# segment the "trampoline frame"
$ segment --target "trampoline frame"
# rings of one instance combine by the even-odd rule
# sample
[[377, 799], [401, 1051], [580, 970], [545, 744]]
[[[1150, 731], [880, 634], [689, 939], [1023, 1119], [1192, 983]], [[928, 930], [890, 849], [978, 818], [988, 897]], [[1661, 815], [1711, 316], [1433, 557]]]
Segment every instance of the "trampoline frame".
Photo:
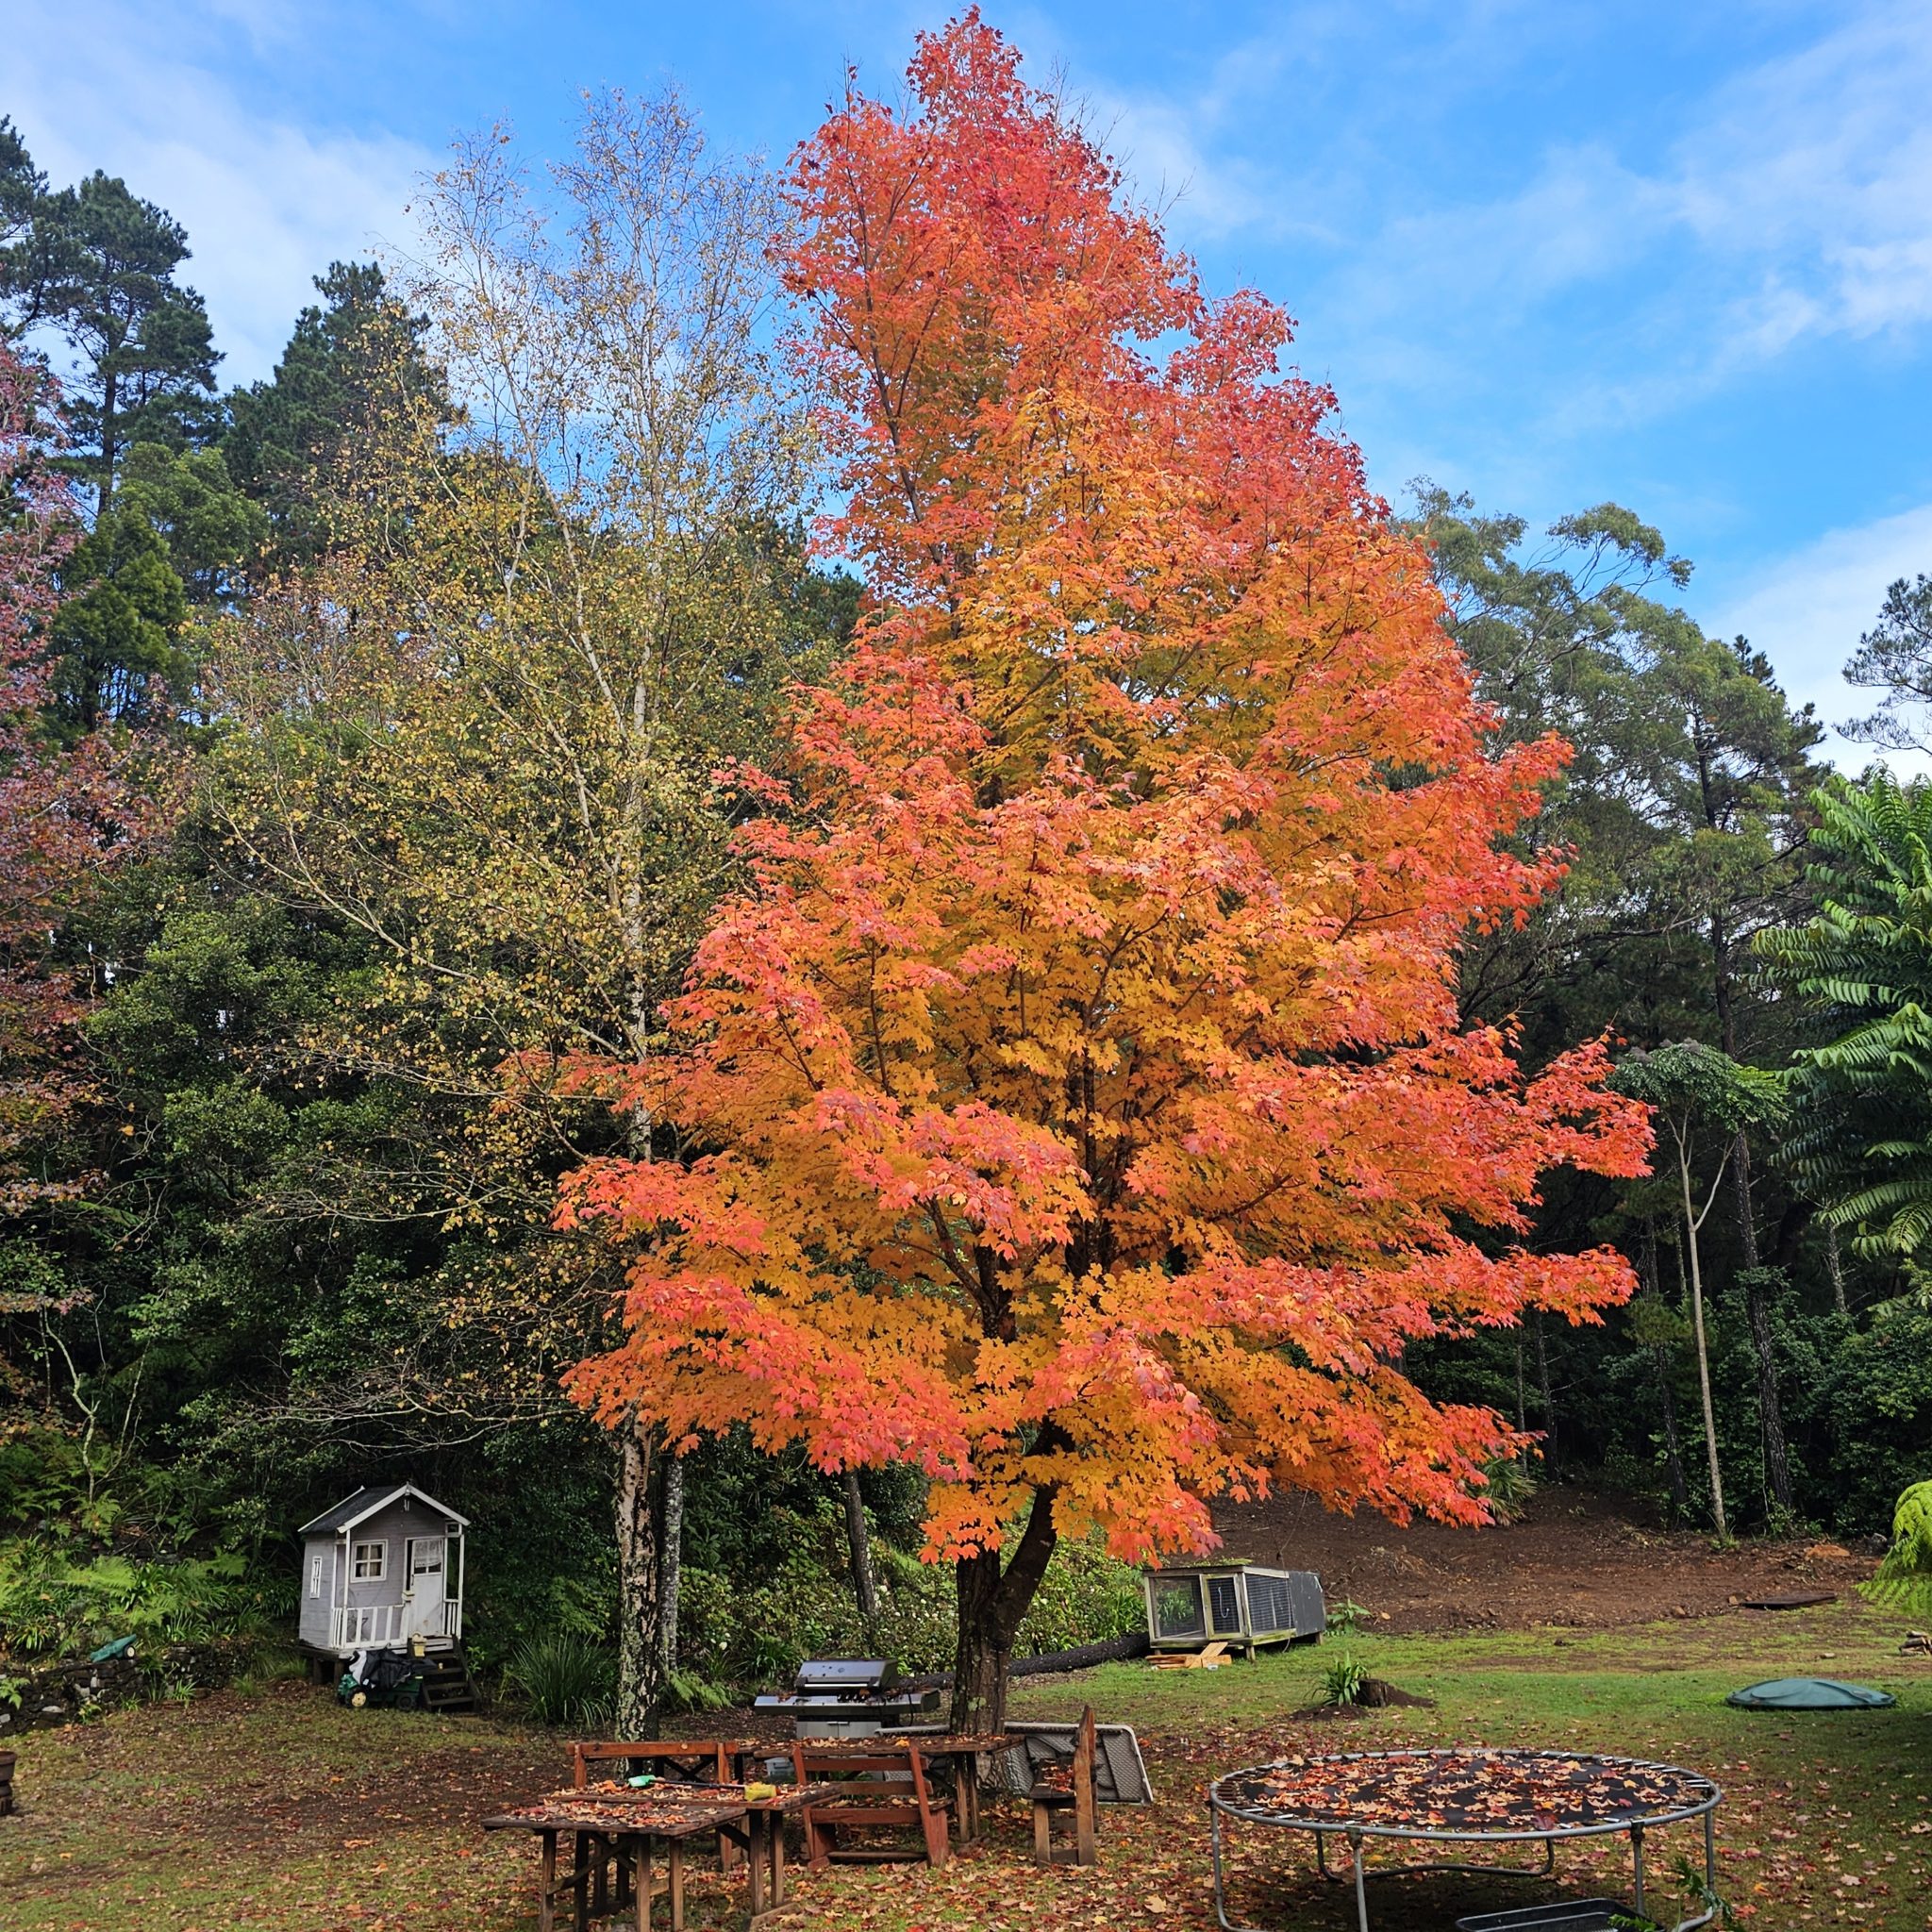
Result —
[[[1316, 1842], [1316, 1866], [1323, 1879], [1354, 1885], [1359, 1932], [1370, 1932], [1367, 1892], [1366, 1841], [1375, 1839], [1412, 1843], [1543, 1844], [1544, 1862], [1533, 1867], [1443, 1860], [1375, 1868], [1376, 1877], [1450, 1872], [1536, 1879], [1555, 1873], [1557, 1840], [1627, 1834], [1631, 1841], [1634, 1912], [1644, 1913], [1644, 1837], [1648, 1831], [1702, 1818], [1704, 1827], [1706, 1890], [1716, 1899], [1715, 1814], [1723, 1790], [1703, 1774], [1657, 1761], [1557, 1750], [1470, 1747], [1341, 1753], [1293, 1760], [1278, 1759], [1224, 1774], [1208, 1788], [1214, 1900], [1217, 1920], [1224, 1932], [1262, 1932], [1227, 1917], [1223, 1848], [1224, 1819], [1313, 1833]], [[1278, 1769], [1416, 1759], [1474, 1765], [1481, 1762], [1521, 1764], [1545, 1759], [1599, 1766], [1611, 1772], [1665, 1773], [1693, 1781], [1708, 1793], [1694, 1804], [1618, 1816], [1585, 1824], [1499, 1828], [1430, 1826], [1356, 1823], [1343, 1815], [1300, 1815], [1229, 1801], [1223, 1790], [1234, 1780]], [[1670, 1932], [1694, 1932], [1711, 1922], [1720, 1907], [1713, 1902], [1701, 1912], [1679, 1920]], [[1325, 1845], [1331, 1836], [1348, 1840], [1350, 1869], [1330, 1869]]]

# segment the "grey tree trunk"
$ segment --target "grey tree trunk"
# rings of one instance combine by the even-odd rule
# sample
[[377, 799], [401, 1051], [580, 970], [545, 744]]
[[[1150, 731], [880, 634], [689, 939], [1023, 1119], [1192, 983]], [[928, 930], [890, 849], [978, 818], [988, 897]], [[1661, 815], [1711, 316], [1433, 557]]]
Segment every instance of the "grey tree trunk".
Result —
[[1557, 1426], [1543, 1322], [1540, 1311], [1533, 1321], [1540, 1391], [1543, 1414], [1545, 1439], [1543, 1452], [1546, 1466], [1552, 1475], [1556, 1475], [1557, 1465]]
[[1767, 1482], [1774, 1506], [1789, 1515], [1793, 1501], [1776, 1373], [1774, 1350], [1766, 1295], [1767, 1271], [1761, 1269], [1751, 1188], [1750, 1152], [1747, 1134], [1740, 1128], [1736, 1136], [1733, 1175], [1743, 1265], [1741, 1273], [1749, 1328], [1752, 1338]]
[[644, 1740], [656, 1737], [663, 1693], [664, 1656], [660, 1631], [660, 1557], [657, 1503], [662, 1487], [656, 1432], [640, 1422], [618, 1432], [619, 1465], [615, 1494], [615, 1530], [618, 1558], [619, 1609], [618, 1682], [614, 1724], [619, 1738]]
[[675, 1670], [678, 1662], [678, 1608], [681, 1580], [682, 1537], [686, 1478], [684, 1457], [662, 1451], [661, 1512], [658, 1611], [659, 1653], [665, 1675]]
[[848, 1469], [844, 1474], [844, 1505], [850, 1566], [858, 1606], [870, 1640], [876, 1629], [878, 1604], [866, 1520], [858, 1472]]
[[1835, 1312], [1843, 1317], [1849, 1313], [1837, 1225], [1829, 1223], [1826, 1227], [1826, 1259], [1828, 1273], [1832, 1287]]
[[[1671, 1373], [1670, 1351], [1660, 1341], [1653, 1346], [1667, 1462], [1667, 1472], [1674, 1519], [1682, 1520], [1688, 1516], [1688, 1488], [1683, 1470], [1680, 1441]], [[1661, 1303], [1655, 1221], [1648, 1214], [1643, 1221], [1639, 1264], [1640, 1278], [1645, 1292]]]
[[1680, 1439], [1670, 1371], [1669, 1353], [1661, 1344], [1654, 1348], [1667, 1461], [1667, 1474], [1674, 1514], [1680, 1519], [1688, 1516], [1688, 1490], [1682, 1463]]
[[1712, 1499], [1713, 1524], [1721, 1542], [1729, 1541], [1723, 1490], [1709, 1373], [1698, 1233], [1699, 1217], [1695, 1211], [1687, 1149], [1680, 1138], [1678, 1143], [1681, 1194], [1690, 1271], [1690, 1295], [1704, 1426]]

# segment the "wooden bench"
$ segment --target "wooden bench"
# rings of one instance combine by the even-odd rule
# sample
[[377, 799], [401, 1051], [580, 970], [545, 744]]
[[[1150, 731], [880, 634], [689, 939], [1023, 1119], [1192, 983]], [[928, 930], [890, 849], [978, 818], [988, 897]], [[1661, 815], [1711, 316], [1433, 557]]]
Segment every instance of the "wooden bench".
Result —
[[1091, 1707], [1084, 1708], [1076, 1732], [1066, 1783], [1041, 1777], [1030, 1790], [1036, 1863], [1048, 1867], [1054, 1862], [1052, 1823], [1056, 1813], [1071, 1813], [1074, 1830], [1071, 1862], [1083, 1867], [1096, 1863], [1096, 1807], [1094, 1790], [1095, 1719]]
[[[943, 1868], [949, 1857], [948, 1817], [944, 1801], [936, 1795], [925, 1775], [925, 1747], [916, 1742], [894, 1747], [882, 1741], [876, 1751], [856, 1752], [850, 1744], [827, 1751], [814, 1751], [807, 1740], [792, 1745], [794, 1774], [800, 1786], [836, 1784], [841, 1787], [837, 1795], [813, 1802], [801, 1812], [808, 1863], [822, 1871], [828, 1861], [882, 1862], [924, 1858], [931, 1867]], [[841, 1826], [887, 1826], [918, 1831], [921, 1843], [917, 1849], [838, 1845], [837, 1833]]]

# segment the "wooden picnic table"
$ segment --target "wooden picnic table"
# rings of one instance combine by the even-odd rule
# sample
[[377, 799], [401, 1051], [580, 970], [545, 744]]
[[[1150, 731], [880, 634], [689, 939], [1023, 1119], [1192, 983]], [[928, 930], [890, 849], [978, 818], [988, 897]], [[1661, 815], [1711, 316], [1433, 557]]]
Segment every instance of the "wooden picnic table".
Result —
[[[743, 1817], [744, 1807], [722, 1802], [704, 1804], [672, 1800], [653, 1805], [643, 1802], [643, 1793], [628, 1800], [595, 1798], [573, 1791], [484, 1820], [485, 1830], [519, 1829], [541, 1837], [538, 1897], [538, 1932], [555, 1932], [557, 1901], [567, 1893], [574, 1899], [575, 1926], [582, 1932], [596, 1919], [630, 1915], [638, 1932], [649, 1932], [653, 1901], [661, 1890], [669, 1894], [672, 1932], [684, 1932], [683, 1840], [710, 1833]], [[572, 1868], [559, 1875], [557, 1843], [565, 1833], [575, 1840]], [[653, 1846], [666, 1846], [666, 1880], [660, 1888], [653, 1874]], [[613, 1857], [617, 1874], [614, 1901], [608, 1881]]]
[[[750, 1797], [745, 1783], [679, 1783], [661, 1781], [641, 1790], [619, 1787], [597, 1790], [595, 1795], [613, 1804], [661, 1802], [705, 1807], [722, 1806], [732, 1808], [735, 1815], [718, 1825], [721, 1838], [745, 1854], [750, 1874], [750, 1907], [752, 1915], [784, 1903], [786, 1884], [785, 1820], [800, 1813], [811, 1804], [832, 1794], [828, 1786], [779, 1786], [769, 1796]], [[552, 1794], [558, 1801], [577, 1798], [584, 1794], [569, 1791]]]
[[882, 1731], [872, 1736], [841, 1740], [798, 1739], [793, 1751], [820, 1756], [876, 1757], [883, 1751], [917, 1750], [926, 1761], [942, 1760], [949, 1766], [954, 1787], [954, 1809], [959, 1846], [976, 1843], [981, 1834], [978, 1761], [982, 1756], [1011, 1749], [1023, 1740], [1009, 1733], [965, 1735], [918, 1729]]

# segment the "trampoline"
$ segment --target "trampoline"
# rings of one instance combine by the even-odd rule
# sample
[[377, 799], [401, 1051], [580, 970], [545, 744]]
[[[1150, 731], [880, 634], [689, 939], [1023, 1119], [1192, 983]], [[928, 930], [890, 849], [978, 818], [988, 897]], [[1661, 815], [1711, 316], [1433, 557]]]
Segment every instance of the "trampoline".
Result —
[[[1473, 1747], [1291, 1757], [1229, 1774], [1208, 1788], [1216, 1919], [1225, 1932], [1256, 1932], [1226, 1914], [1223, 1836], [1229, 1822], [1310, 1832], [1315, 1840], [1317, 1870], [1328, 1881], [1353, 1884], [1360, 1932], [1369, 1932], [1366, 1854], [1373, 1841], [1499, 1845], [1541, 1842], [1544, 1860], [1534, 1866], [1438, 1860], [1375, 1868], [1376, 1877], [1447, 1871], [1537, 1878], [1555, 1873], [1557, 1840], [1623, 1834], [1631, 1840], [1634, 1912], [1644, 1912], [1644, 1843], [1648, 1831], [1702, 1818], [1707, 1890], [1715, 1896], [1715, 1811], [1723, 1791], [1704, 1775], [1679, 1767], [1629, 1758], [1550, 1751]], [[1690, 1932], [1710, 1923], [1717, 1907], [1712, 1905], [1671, 1927], [1671, 1932]], [[1341, 1838], [1347, 1847], [1348, 1867], [1337, 1870], [1328, 1860], [1328, 1839]]]

